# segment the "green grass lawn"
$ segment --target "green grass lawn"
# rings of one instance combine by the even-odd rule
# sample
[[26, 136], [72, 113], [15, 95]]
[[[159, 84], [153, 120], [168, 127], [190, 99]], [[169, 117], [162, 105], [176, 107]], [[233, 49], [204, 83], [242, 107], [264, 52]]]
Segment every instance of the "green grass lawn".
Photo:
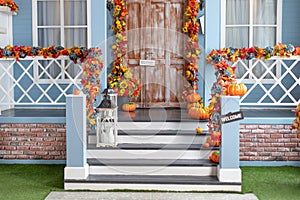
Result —
[[[64, 165], [0, 165], [0, 200], [36, 200], [43, 199], [52, 191], [63, 191], [63, 173]], [[243, 185], [242, 187], [243, 193], [252, 192], [261, 200], [296, 200], [300, 199], [300, 168], [292, 167], [242, 167], [243, 177]]]

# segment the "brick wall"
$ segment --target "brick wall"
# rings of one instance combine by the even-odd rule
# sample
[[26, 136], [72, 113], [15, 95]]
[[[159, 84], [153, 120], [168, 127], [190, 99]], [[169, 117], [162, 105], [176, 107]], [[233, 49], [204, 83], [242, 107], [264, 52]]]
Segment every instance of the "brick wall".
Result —
[[34, 159], [43, 160], [66, 160], [66, 124], [0, 124], [0, 159], [29, 159], [36, 160]]
[[295, 151], [295, 147], [299, 146], [300, 141], [297, 137], [296, 130], [290, 130], [290, 125], [240, 125], [240, 160], [243, 161], [300, 161], [300, 152]]

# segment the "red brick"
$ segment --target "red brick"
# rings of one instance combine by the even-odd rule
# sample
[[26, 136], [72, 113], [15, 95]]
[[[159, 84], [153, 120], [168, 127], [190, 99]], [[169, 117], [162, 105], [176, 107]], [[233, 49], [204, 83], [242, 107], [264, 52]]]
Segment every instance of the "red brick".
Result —
[[278, 150], [280, 152], [289, 152], [290, 150], [290, 148], [283, 147], [279, 147]]
[[271, 129], [272, 127], [272, 125], [258, 125], [258, 128], [263, 129]]
[[10, 128], [12, 124], [0, 124], [0, 127], [3, 128]]
[[15, 150], [10, 152], [12, 153], [10, 154], [15, 155], [13, 154], [18, 155], [22, 155], [23, 154], [23, 150]]
[[49, 155], [56, 156], [61, 155], [61, 152], [59, 151], [51, 151], [50, 150]]
[[42, 147], [38, 146], [32, 146], [31, 145], [30, 150], [35, 151], [41, 151], [44, 149]]
[[299, 152], [285, 152], [285, 156], [294, 157], [295, 157], [299, 156]]
[[240, 159], [242, 161], [249, 161], [250, 159], [250, 157], [248, 156], [241, 156]]
[[259, 154], [256, 152], [244, 152], [244, 155], [247, 156], [257, 156]]
[[263, 160], [263, 157], [253, 156], [252, 157], [251, 156], [249, 160], [252, 161], [256, 161]]
[[297, 144], [295, 143], [285, 143], [284, 146], [287, 147], [294, 147], [292, 148], [297, 147]]
[[257, 134], [257, 137], [260, 138], [270, 138], [271, 137], [270, 134]]
[[244, 146], [247, 147], [257, 147], [258, 145], [258, 143], [245, 143]]
[[266, 128], [265, 133], [274, 134], [278, 133], [278, 130], [274, 129], [267, 129]]
[[300, 143], [300, 139], [298, 138], [292, 138], [289, 140], [293, 143]]
[[56, 137], [55, 139], [56, 141], [60, 141], [65, 142], [66, 140], [66, 138], [64, 137]]
[[277, 148], [275, 147], [266, 147], [263, 149], [267, 152], [276, 152], [277, 150]]
[[274, 157], [284, 156], [284, 152], [273, 152], [270, 154]]
[[281, 133], [286, 134], [291, 134], [293, 132], [291, 130], [287, 129], [282, 129], [277, 132]]
[[284, 125], [284, 129], [290, 129], [291, 125], [289, 123], [288, 125]]
[[16, 149], [19, 150], [29, 150], [29, 146], [17, 146]]
[[58, 147], [50, 146], [44, 146], [43, 149], [45, 151], [50, 151], [57, 150], [59, 149], [55, 149]]
[[244, 129], [246, 126], [242, 124], [240, 124], [240, 129]]
[[271, 153], [269, 152], [258, 152], [258, 155], [261, 156], [271, 156]]
[[263, 157], [261, 157], [261, 160], [268, 161], [272, 161], [276, 160], [275, 157], [267, 156]]
[[16, 159], [18, 157], [15, 155], [4, 155], [4, 157], [2, 158], [7, 159]]
[[277, 141], [277, 139], [265, 139], [265, 142], [268, 143], [276, 143]]
[[272, 125], [271, 128], [274, 129], [283, 129], [284, 127], [284, 125]]
[[288, 157], [288, 160], [291, 161], [300, 161], [300, 157], [299, 156], [297, 157]]
[[25, 150], [23, 154], [26, 155], [35, 155], [37, 153], [35, 151]]
[[271, 147], [271, 143], [260, 143], [259, 142], [258, 147]]
[[264, 148], [260, 147], [251, 147], [250, 151], [251, 150], [253, 152], [263, 152], [264, 150]]
[[278, 142], [283, 143], [290, 143], [291, 141], [291, 139], [289, 138], [282, 138], [278, 139]]
[[248, 129], [257, 129], [258, 127], [258, 125], [246, 125], [245, 128]]
[[51, 142], [55, 141], [55, 137], [47, 137], [42, 140], [44, 141]]
[[257, 136], [255, 134], [247, 133], [248, 134], [243, 134], [245, 138], [253, 138]]
[[55, 147], [55, 150], [60, 151], [65, 151], [66, 149], [66, 147], [64, 146], [59, 146]]
[[36, 142], [24, 142], [24, 145], [31, 146], [33, 146], [37, 144]]
[[51, 142], [47, 142], [43, 141], [44, 142], [38, 142], [37, 145], [42, 146], [50, 146], [53, 144]]
[[271, 138], [283, 138], [283, 134], [271, 134]]
[[265, 133], [265, 130], [261, 129], [253, 129], [251, 132], [254, 134], [261, 134]]
[[250, 151], [250, 147], [240, 147], [240, 151]]
[[7, 150], [17, 150], [17, 147], [15, 146], [4, 146], [4, 149]]
[[30, 159], [30, 156], [28, 155], [17, 155], [17, 159], [27, 159], [25, 160]]
[[66, 129], [64, 128], [57, 128], [57, 132], [60, 133], [65, 133], [66, 131]]
[[44, 131], [44, 129], [42, 128], [31, 128], [31, 132], [36, 133], [43, 133]]
[[30, 132], [30, 129], [28, 128], [18, 128], [18, 132]]
[[41, 156], [45, 155], [49, 155], [48, 151], [39, 151], [35, 152], [36, 154], [37, 155], [41, 155]]
[[250, 142], [253, 141], [249, 138], [240, 138], [240, 142]]
[[284, 134], [284, 137], [287, 138], [297, 138], [297, 135], [295, 134]]
[[271, 143], [271, 146], [274, 147], [284, 147], [285, 146], [284, 143]]

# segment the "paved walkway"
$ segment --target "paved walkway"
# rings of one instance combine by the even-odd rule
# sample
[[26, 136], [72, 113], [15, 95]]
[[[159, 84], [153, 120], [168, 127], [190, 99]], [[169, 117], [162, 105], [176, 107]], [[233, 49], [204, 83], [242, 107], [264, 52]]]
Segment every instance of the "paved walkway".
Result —
[[254, 194], [241, 194], [219, 193], [177, 193], [145, 192], [51, 192], [45, 200], [259, 200]]

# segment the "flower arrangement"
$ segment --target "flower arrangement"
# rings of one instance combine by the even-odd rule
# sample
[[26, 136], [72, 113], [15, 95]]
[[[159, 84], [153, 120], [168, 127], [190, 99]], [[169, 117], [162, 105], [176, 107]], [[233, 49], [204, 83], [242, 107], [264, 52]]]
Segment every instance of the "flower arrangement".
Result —
[[11, 46], [9, 45], [3, 48], [0, 48], [0, 58], [15, 58], [18, 62], [20, 58], [24, 58], [27, 56], [42, 56], [45, 58], [49, 57], [53, 58], [57, 58], [60, 56], [68, 56], [74, 63], [81, 62], [83, 71], [83, 76], [81, 81], [83, 93], [87, 96], [86, 108], [87, 112], [87, 117], [90, 123], [95, 125], [95, 112], [93, 106], [97, 94], [99, 94], [100, 86], [100, 73], [103, 68], [103, 61], [101, 57], [102, 53], [100, 49], [94, 48], [88, 49], [84, 47], [78, 47], [66, 48], [59, 46], [51, 46], [47, 48], [40, 47], [22, 46]]
[[127, 70], [124, 74], [124, 75], [119, 78], [118, 81], [109, 81], [110, 85], [118, 95], [119, 96], [127, 96], [131, 98], [137, 98], [140, 94], [141, 89], [141, 85], [139, 80], [133, 77], [132, 72], [129, 70]]
[[0, 6], [6, 6], [10, 8], [11, 10], [11, 12], [17, 13], [19, 9], [19, 8], [16, 3], [12, 0], [0, 0]]
[[125, 17], [128, 15], [128, 11], [126, 7], [125, 8], [125, 4], [124, 0], [115, 0], [115, 7], [113, 13], [114, 18], [113, 22], [113, 26], [110, 28], [114, 31], [115, 35], [115, 43], [112, 47], [113, 51], [114, 49], [114, 54], [115, 60], [113, 64], [111, 72], [109, 75], [109, 79], [110, 87], [113, 88], [117, 86], [121, 78], [128, 70], [123, 64], [123, 57], [126, 55], [127, 51], [127, 47], [126, 26], [126, 21]]
[[92, 49], [87, 57], [82, 64], [83, 74], [82, 81], [81, 79], [82, 89], [83, 92], [86, 96], [86, 103], [87, 119], [89, 120], [90, 124], [94, 125], [96, 122], [96, 116], [97, 114], [94, 108], [95, 98], [96, 100], [96, 95], [98, 95], [100, 90], [100, 74], [103, 68], [103, 61], [101, 57], [102, 53], [101, 50], [97, 49]]
[[184, 98], [185, 98], [193, 91], [197, 90], [198, 88], [198, 63], [200, 52], [201, 52], [199, 47], [198, 40], [199, 24], [197, 21], [198, 10], [200, 6], [200, 4], [195, 0], [188, 0], [188, 4], [185, 11], [185, 17], [186, 17], [184, 26], [181, 30], [188, 35], [187, 43], [186, 48], [187, 52], [186, 57], [187, 61], [185, 69], [185, 76], [189, 83], [190, 84], [186, 86], [186, 90], [184, 92]]
[[211, 113], [208, 125], [209, 133], [210, 131], [212, 137], [220, 138], [221, 133], [220, 126], [220, 103], [219, 99], [221, 95], [231, 95], [230, 88], [234, 85], [236, 85], [235, 67], [230, 66], [227, 61], [231, 62], [235, 62], [239, 59], [245, 59], [250, 60], [255, 58], [258, 59], [263, 59], [267, 60], [274, 56], [287, 57], [293, 56], [300, 55], [300, 47], [295, 47], [289, 43], [288, 45], [279, 43], [279, 44], [273, 47], [259, 48], [260, 47], [243, 48], [239, 49], [230, 47], [231, 48], [223, 48], [219, 50], [214, 50], [209, 54], [207, 58], [207, 62], [213, 65], [213, 66], [216, 71], [215, 76], [216, 74], [217, 81], [213, 85], [211, 92], [211, 96], [210, 103], [208, 107]]
[[61, 46], [51, 46], [46, 48], [44, 47], [21, 46], [15, 46], [7, 45], [6, 47], [2, 48], [0, 48], [0, 58], [7, 58], [11, 57], [17, 59], [15, 60], [19, 61], [19, 58], [24, 58], [27, 56], [42, 56], [45, 58], [49, 57], [54, 58], [56, 58], [60, 56], [69, 56], [70, 59], [75, 63], [79, 62], [83, 62], [85, 59], [93, 49], [88, 49], [84, 47], [77, 47], [65, 48]]

